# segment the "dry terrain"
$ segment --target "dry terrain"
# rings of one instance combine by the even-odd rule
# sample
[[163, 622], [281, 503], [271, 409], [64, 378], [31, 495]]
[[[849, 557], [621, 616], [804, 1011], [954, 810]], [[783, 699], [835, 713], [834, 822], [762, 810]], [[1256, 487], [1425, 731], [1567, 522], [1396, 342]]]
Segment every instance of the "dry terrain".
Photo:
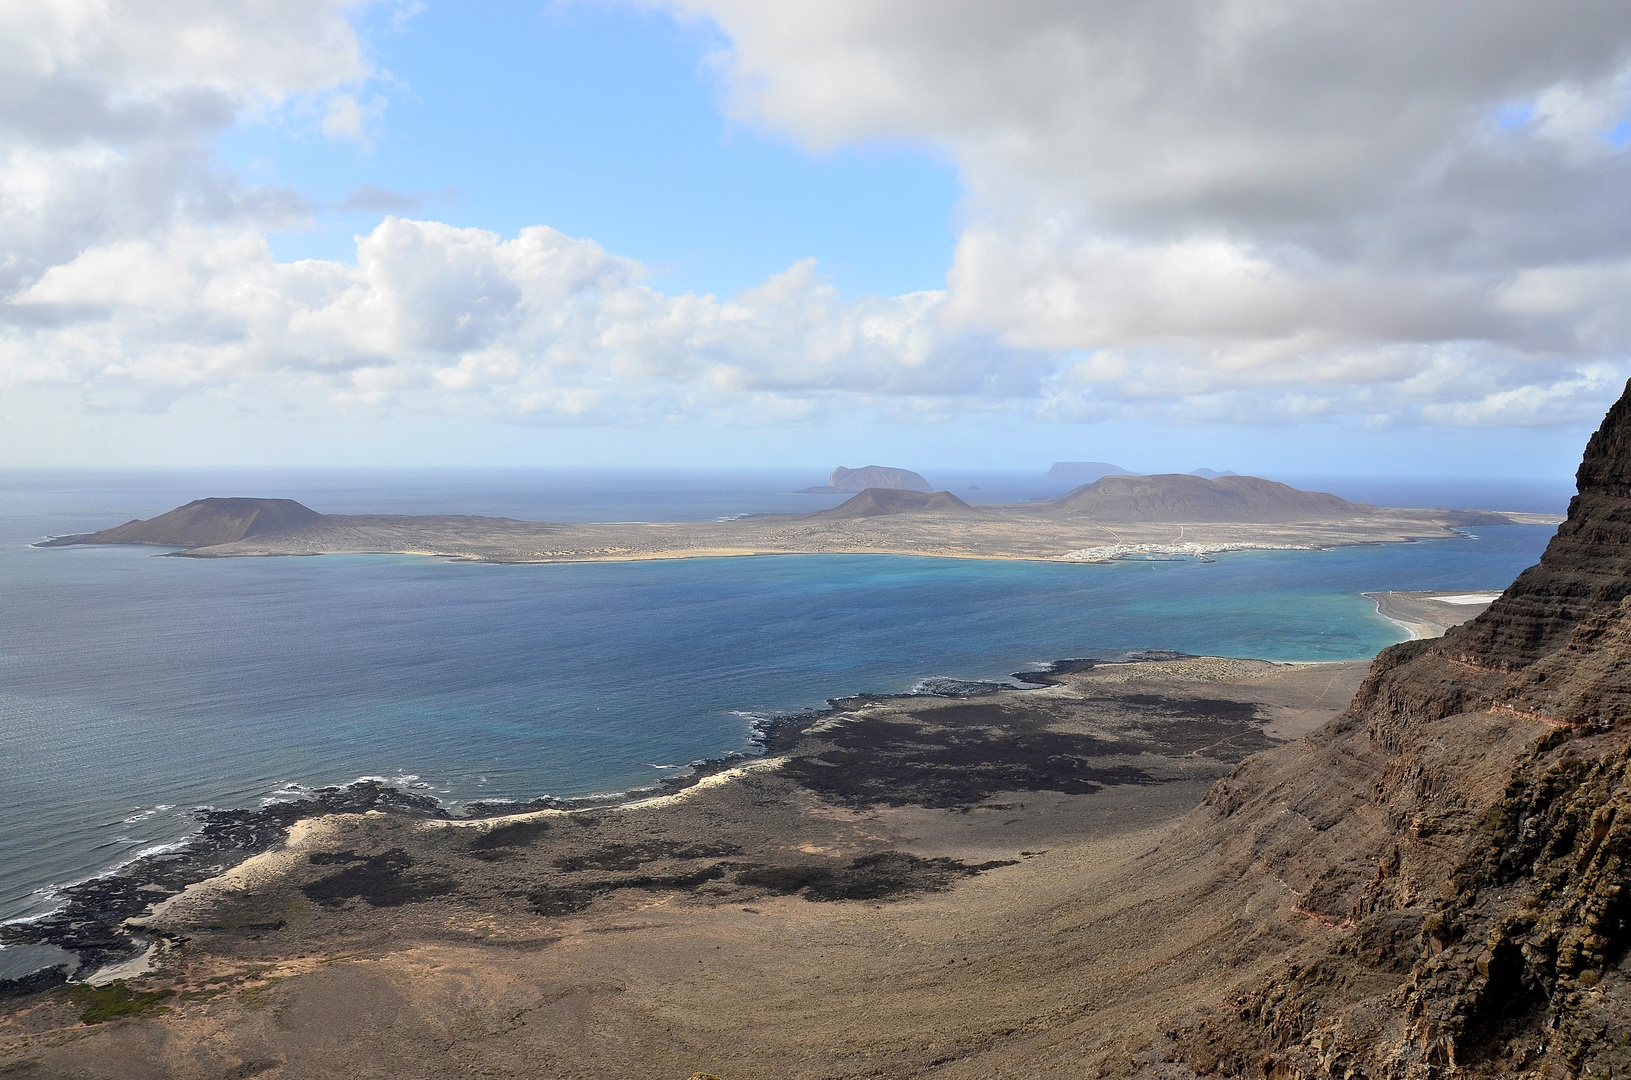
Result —
[[[689, 787], [622, 807], [539, 806], [504, 818], [454, 822], [425, 807], [305, 817], [274, 846], [178, 893], [160, 883], [125, 925], [63, 924], [109, 961], [129, 939], [158, 942], [140, 963], [14, 998], [0, 1011], [0, 1070], [17, 1077], [525, 1077], [920, 1078], [1135, 1076], [1147, 1078], [1611, 1078], [1631, 1066], [1631, 611], [1631, 387], [1588, 445], [1571, 511], [1541, 559], [1472, 621], [1386, 649], [1370, 665], [1282, 665], [1202, 657], [1056, 666], [1042, 689], [1002, 692], [946, 685], [943, 697], [857, 698], [767, 731], [765, 758], [723, 765]], [[1478, 607], [1395, 594], [1378, 603], [1430, 630]], [[264, 815], [217, 822], [223, 834], [263, 828]]]
[[321, 529], [215, 545], [190, 552], [194, 556], [241, 556], [340, 553], [413, 553], [502, 562], [602, 561], [781, 554], [906, 554], [955, 558], [1104, 560], [1138, 554], [1141, 546], [1152, 548], [1149, 554], [1199, 554], [1235, 549], [1269, 548], [1306, 549], [1451, 536], [1453, 528], [1425, 514], [1304, 523], [1165, 523], [1062, 521], [1039, 516], [1002, 515], [980, 509], [951, 512], [930, 510], [852, 519], [831, 519], [812, 516], [768, 516], [723, 522], [603, 524], [542, 524], [494, 519], [421, 517], [395, 519], [338, 517]]
[[[1215, 961], [1236, 947], [1218, 910], [1172, 894], [1176, 882], [1202, 887], [1212, 864], [1169, 866], [1159, 838], [1247, 753], [1308, 734], [1342, 710], [1368, 665], [1291, 665], [1204, 658], [1101, 666], [1055, 675], [1046, 688], [953, 698], [848, 699], [827, 715], [772, 735], [769, 757], [669, 797], [620, 809], [549, 810], [473, 823], [387, 814], [335, 815], [301, 822], [287, 845], [171, 899], [143, 921], [167, 941], [151, 971], [101, 993], [136, 995], [132, 1016], [85, 1025], [89, 991], [67, 988], [16, 1001], [0, 1024], [0, 1071], [15, 1077], [410, 1077], [487, 1076], [750, 1077], [979, 1076], [1018, 1053], [1047, 1061], [1067, 1044], [1073, 1071], [1086, 1055], [1116, 1070], [1151, 1032], [1152, 1000], [1177, 1001], [1238, 978]], [[1288, 911], [1297, 901], [1290, 884], [1262, 879], [1260, 903]]]

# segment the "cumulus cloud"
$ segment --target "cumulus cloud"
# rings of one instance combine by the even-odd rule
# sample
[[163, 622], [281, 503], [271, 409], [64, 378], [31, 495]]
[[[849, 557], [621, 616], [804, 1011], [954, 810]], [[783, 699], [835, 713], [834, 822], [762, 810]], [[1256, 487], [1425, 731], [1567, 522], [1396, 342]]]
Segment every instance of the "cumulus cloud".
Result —
[[[45, 382], [82, 388], [88, 408], [159, 410], [182, 395], [260, 383], [364, 406], [460, 412], [542, 424], [612, 424], [700, 416], [733, 423], [814, 420], [841, 410], [906, 421], [941, 420], [999, 408], [1072, 423], [1118, 416], [1258, 424], [1342, 414], [1369, 424], [1572, 424], [1595, 414], [1626, 372], [1631, 326], [1618, 303], [1631, 279], [1631, 8], [1588, 2], [1337, 0], [1310, 6], [1271, 0], [1178, 0], [1158, 6], [1075, 0], [639, 0], [722, 28], [730, 47], [715, 60], [737, 118], [790, 133], [816, 149], [878, 138], [932, 144], [953, 154], [969, 188], [965, 222], [944, 289], [891, 297], [842, 298], [806, 260], [733, 297], [669, 295], [651, 287], [640, 264], [540, 225], [510, 236], [391, 216], [358, 240], [354, 260], [277, 262], [265, 233], [315, 212], [297, 193], [249, 185], [214, 163], [209, 147], [232, 124], [286, 110], [332, 139], [368, 142], [389, 120], [342, 0], [223, 6], [199, 0], [18, 0], [0, 10], [0, 389]], [[339, 208], [397, 215], [424, 212], [423, 197], [362, 184]], [[423, 6], [398, 2], [398, 30]]]
[[[1101, 0], [794, 0], [770, 6], [745, 0], [652, 0], [653, 5], [716, 22], [731, 44], [716, 60], [737, 118], [793, 134], [815, 150], [867, 139], [926, 141], [952, 150], [969, 185], [968, 221], [949, 272], [948, 319], [1022, 347], [1094, 351], [1098, 360], [1062, 371], [1145, 371], [1139, 381], [1102, 388], [1105, 397], [1185, 393], [1220, 379], [1244, 392], [1272, 372], [1275, 385], [1307, 384], [1296, 408], [1404, 408], [1448, 422], [1512, 422], [1520, 407], [1444, 409], [1421, 397], [1420, 374], [1457, 361], [1506, 381], [1510, 401], [1550, 402], [1577, 390], [1583, 414], [1598, 407], [1599, 380], [1585, 373], [1625, 362], [1631, 335], [1610, 285], [1631, 267], [1631, 8], [1580, 0], [1541, 6], [1510, 0], [1451, 0], [1426, 6], [1399, 0], [1347, 0], [1301, 5], [1269, 0], [1184, 0], [1145, 6]], [[1333, 369], [1379, 392], [1331, 392]], [[1568, 412], [1548, 405], [1535, 413], [1552, 421]]]
[[[641, 265], [545, 227], [528, 228], [509, 241], [487, 231], [389, 217], [358, 243], [356, 262], [276, 262], [260, 233], [177, 228], [159, 240], [102, 245], [50, 270], [12, 302], [29, 320], [0, 343], [0, 368], [16, 381], [49, 377], [94, 386], [113, 380], [193, 389], [257, 379], [304, 382], [357, 404], [449, 408], [527, 422], [598, 423], [698, 414], [749, 422], [774, 398], [879, 398], [946, 397], [1033, 394], [1045, 362], [946, 338], [938, 315], [945, 296], [932, 292], [845, 302], [805, 261], [728, 301], [697, 295], [667, 296], [647, 286]], [[809, 416], [811, 410], [773, 408], [773, 414]]]
[[0, 6], [0, 237], [0, 296], [11, 292], [94, 245], [155, 234], [180, 221], [247, 221], [267, 225], [287, 223], [309, 211], [304, 200], [290, 192], [249, 188], [213, 164], [209, 141], [247, 112], [272, 108], [294, 96], [318, 94], [366, 74], [357, 41], [339, 0], [293, 0], [277, 4], [221, 5], [202, 0], [20, 0]]
[[[468, 412], [536, 423], [613, 423], [685, 415], [747, 421], [817, 418], [840, 401], [918, 417], [945, 412], [948, 399], [1033, 397], [1048, 361], [943, 325], [941, 293], [842, 300], [810, 261], [800, 262], [735, 297], [667, 296], [646, 285], [641, 265], [541, 226], [506, 240], [488, 232], [390, 216], [357, 242], [355, 261], [277, 262], [265, 231], [311, 212], [293, 193], [248, 186], [212, 164], [208, 145], [229, 124], [291, 104], [330, 137], [366, 141], [385, 109], [385, 98], [358, 94], [368, 74], [343, 1], [317, 0], [246, 8], [198, 3], [82, 3], [35, 0], [0, 11], [0, 226], [8, 241], [0, 279], [0, 388], [45, 382], [80, 387], [89, 409], [153, 411], [186, 394], [242, 384], [273, 383], [364, 405]], [[351, 192], [340, 209], [399, 214], [420, 209], [424, 198], [365, 183]], [[394, 13], [398, 29], [423, 6], [402, 3]]]
[[[1334, 245], [1344, 212], [1371, 210], [1437, 189], [1456, 168], [1528, 148], [1533, 160], [1502, 162], [1554, 175], [1561, 171], [1543, 144], [1609, 148], [1599, 133], [1625, 118], [1631, 11], [1589, 0], [1569, 0], [1543, 8], [1516, 0], [1447, 0], [1426, 6], [1401, 0], [1342, 0], [1310, 6], [1267, 0], [1178, 0], [1158, 5], [1128, 5], [1106, 0], [888, 0], [794, 0], [770, 6], [746, 0], [673, 0], [665, 5], [713, 17], [731, 38], [731, 51], [722, 60], [737, 111], [825, 147], [872, 137], [930, 139], [957, 147], [979, 194], [997, 199], [1017, 184], [1093, 208], [1097, 224], [1171, 231], [1205, 225], [1247, 225]], [[1534, 123], [1520, 141], [1497, 147], [1482, 130], [1490, 107], [1529, 102]]]

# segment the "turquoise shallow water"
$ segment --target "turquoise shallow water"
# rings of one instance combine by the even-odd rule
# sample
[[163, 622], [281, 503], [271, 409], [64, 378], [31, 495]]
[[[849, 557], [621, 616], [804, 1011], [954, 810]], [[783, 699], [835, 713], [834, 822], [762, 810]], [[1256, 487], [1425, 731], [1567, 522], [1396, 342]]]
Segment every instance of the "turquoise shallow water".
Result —
[[[816, 706], [832, 695], [906, 691], [925, 677], [994, 678], [1056, 658], [1147, 648], [1288, 660], [1363, 658], [1403, 636], [1359, 593], [1379, 589], [1500, 589], [1540, 554], [1551, 527], [1477, 528], [1465, 539], [1308, 552], [1248, 552], [1195, 561], [1090, 565], [821, 556], [562, 566], [490, 566], [382, 556], [203, 561], [155, 558], [147, 548], [31, 549], [30, 540], [154, 513], [202, 493], [193, 477], [0, 477], [0, 919], [48, 909], [51, 885], [82, 878], [187, 832], [194, 805], [250, 805], [283, 792], [370, 775], [401, 778], [452, 803], [479, 798], [582, 794], [648, 784], [695, 758], [749, 748], [750, 716]], [[766, 473], [732, 477], [629, 480], [607, 494], [575, 489], [568, 517], [701, 516], [782, 508], [791, 482]], [[289, 491], [322, 509], [484, 509], [543, 517], [564, 505], [534, 491], [416, 488], [400, 478], [387, 489]], [[233, 493], [267, 493], [241, 477]]]

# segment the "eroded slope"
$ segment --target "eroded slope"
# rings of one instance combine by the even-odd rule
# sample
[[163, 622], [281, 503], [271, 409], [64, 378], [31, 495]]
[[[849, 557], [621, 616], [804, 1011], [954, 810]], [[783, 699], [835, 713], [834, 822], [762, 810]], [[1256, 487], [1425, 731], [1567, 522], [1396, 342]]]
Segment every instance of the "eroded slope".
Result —
[[[1148, 1067], [1203, 1074], [1301, 1077], [1483, 1075], [1605, 1076], [1631, 1068], [1631, 986], [1621, 965], [1631, 938], [1631, 729], [1624, 725], [1631, 694], [1631, 402], [1629, 389], [1589, 444], [1569, 518], [1543, 557], [1479, 618], [1437, 639], [1398, 645], [1381, 653], [1346, 718], [1306, 742], [1306, 762], [1284, 749], [1247, 760], [1209, 796], [1210, 814], [1192, 818], [1193, 843], [1251, 844], [1240, 856], [1293, 882], [1309, 924], [1267, 977], [1242, 983], [1226, 1000], [1175, 1026]], [[1301, 820], [1302, 839], [1284, 843], [1287, 820]]]

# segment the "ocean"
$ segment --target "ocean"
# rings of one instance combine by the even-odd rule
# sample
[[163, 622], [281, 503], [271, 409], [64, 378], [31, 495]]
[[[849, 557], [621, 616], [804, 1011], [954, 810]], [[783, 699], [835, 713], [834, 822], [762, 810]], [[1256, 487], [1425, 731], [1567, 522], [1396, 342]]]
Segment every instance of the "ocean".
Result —
[[[486, 565], [397, 556], [214, 560], [166, 559], [144, 548], [31, 548], [43, 536], [98, 529], [211, 494], [291, 496], [323, 512], [478, 513], [546, 520], [691, 520], [832, 506], [840, 497], [792, 494], [821, 476], [795, 472], [582, 470], [482, 472], [0, 470], [0, 920], [36, 915], [53, 907], [53, 888], [98, 874], [191, 832], [195, 806], [248, 806], [367, 776], [387, 778], [457, 806], [471, 800], [599, 793], [646, 786], [700, 758], [750, 750], [753, 718], [814, 707], [842, 694], [907, 692], [927, 678], [995, 679], [1057, 659], [1151, 649], [1299, 661], [1364, 658], [1405, 635], [1360, 593], [1388, 589], [1500, 590], [1536, 559], [1554, 530], [1549, 526], [1477, 527], [1459, 539], [1305, 552], [1244, 552], [1197, 560], [1088, 565], [853, 556], [797, 556], [577, 565]], [[1404, 505], [1469, 505], [1561, 512], [1569, 486], [1325, 480], [1325, 490]], [[967, 473], [942, 482], [975, 502], [1053, 495], [1038, 476]]]

